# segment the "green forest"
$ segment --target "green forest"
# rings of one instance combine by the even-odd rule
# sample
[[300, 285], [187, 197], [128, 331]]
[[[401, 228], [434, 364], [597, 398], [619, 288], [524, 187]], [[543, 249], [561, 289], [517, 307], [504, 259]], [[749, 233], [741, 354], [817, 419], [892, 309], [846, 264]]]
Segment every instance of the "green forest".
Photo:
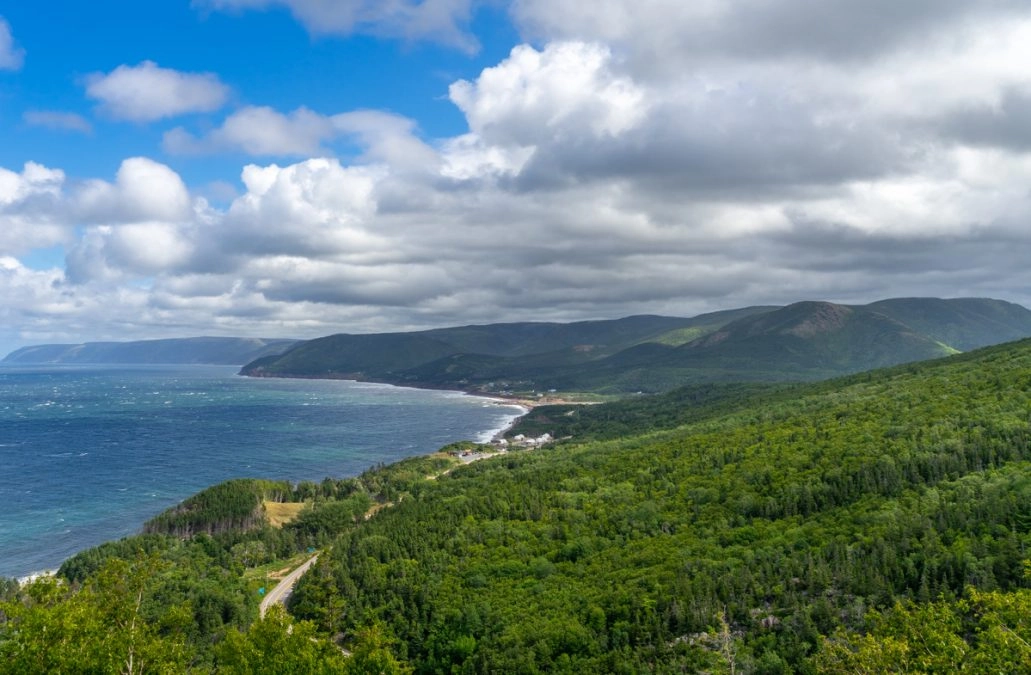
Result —
[[[1031, 340], [810, 384], [702, 385], [595, 406], [538, 408], [521, 423], [526, 431], [548, 431], [563, 440], [535, 450], [510, 452], [465, 466], [446, 453], [371, 469], [359, 477], [310, 482], [234, 481], [211, 488], [148, 523], [143, 534], [83, 552], [66, 562], [56, 577], [27, 584], [0, 583], [0, 660], [16, 672], [212, 672], [621, 673], [1010, 672], [1031, 669]], [[321, 553], [282, 611], [258, 620], [257, 605], [270, 571], [303, 561], [311, 550]], [[270, 503], [304, 504], [296, 518], [278, 528], [264, 515]]]
[[280, 355], [262, 357], [242, 367], [242, 374], [266, 377], [342, 378], [492, 393], [532, 393], [552, 390], [625, 396], [636, 392], [659, 393], [692, 383], [810, 381], [977, 349], [1031, 335], [1031, 311], [1019, 305], [985, 298], [893, 298], [861, 306], [805, 301], [782, 307], [748, 307], [685, 318], [650, 316], [572, 323], [517, 323], [445, 328], [417, 332], [355, 335], [338, 334], [299, 343]]

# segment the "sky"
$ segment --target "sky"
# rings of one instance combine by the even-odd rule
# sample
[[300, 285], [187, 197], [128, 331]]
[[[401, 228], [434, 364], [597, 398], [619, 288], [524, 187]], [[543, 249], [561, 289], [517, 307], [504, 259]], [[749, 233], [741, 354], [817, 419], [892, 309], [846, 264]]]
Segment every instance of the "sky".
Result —
[[720, 309], [812, 299], [859, 303], [901, 296], [994, 297], [1031, 306], [1031, 9], [1026, 0], [512, 0], [162, 0], [158, 2], [49, 0], [0, 5], [0, 353], [26, 344], [212, 335], [298, 338], [507, 321], [567, 321], [649, 314], [688, 316]]

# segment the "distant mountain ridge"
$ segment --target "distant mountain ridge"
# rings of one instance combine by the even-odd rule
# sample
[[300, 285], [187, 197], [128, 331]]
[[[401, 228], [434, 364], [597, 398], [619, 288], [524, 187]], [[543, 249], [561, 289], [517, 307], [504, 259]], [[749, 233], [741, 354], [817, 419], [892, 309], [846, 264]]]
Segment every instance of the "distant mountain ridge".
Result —
[[422, 387], [449, 388], [488, 393], [538, 392], [550, 390], [614, 393], [665, 391], [689, 383], [740, 381], [794, 381], [818, 379], [901, 363], [929, 359], [1031, 336], [1031, 311], [1017, 304], [991, 299], [894, 298], [863, 305], [846, 305], [807, 300], [782, 307], [760, 306], [710, 313], [688, 318], [644, 315], [608, 320], [561, 323], [528, 322], [463, 326], [402, 333], [340, 334], [304, 341], [277, 339], [208, 337], [25, 347], [9, 354], [2, 362], [20, 364], [200, 364], [243, 365], [242, 374], [256, 376], [355, 379]]
[[898, 298], [871, 303], [866, 308], [896, 319], [919, 331], [960, 351], [967, 351], [994, 344], [1016, 340], [1027, 336], [1028, 309], [1020, 305], [999, 300], [963, 298], [946, 300], [931, 298]]
[[649, 316], [568, 324], [540, 323], [497, 324], [371, 335], [338, 334], [301, 343], [282, 355], [256, 359], [240, 371], [251, 376], [343, 378], [488, 392], [561, 390], [609, 392], [662, 391], [693, 382], [810, 380], [936, 357], [1031, 336], [1031, 311], [1017, 304], [991, 299], [897, 298], [858, 306], [808, 300], [783, 307], [751, 307], [685, 318]]
[[338, 334], [303, 342], [280, 356], [256, 360], [245, 367], [244, 374], [273, 376], [334, 377], [391, 380], [431, 386], [435, 383], [462, 383], [468, 375], [479, 379], [508, 378], [526, 369], [547, 369], [590, 361], [618, 353], [634, 345], [659, 341], [683, 341], [707, 333], [732, 320], [772, 309], [768, 307], [754, 307], [683, 318], [642, 315], [613, 320], [587, 321], [564, 324], [530, 322], [464, 326], [403, 333], [362, 334]]
[[8, 354], [1, 362], [20, 364], [188, 364], [241, 365], [262, 357], [279, 354], [296, 344], [297, 340], [279, 339], [217, 337], [195, 337], [122, 342], [97, 342], [78, 344], [53, 344], [24, 347]]

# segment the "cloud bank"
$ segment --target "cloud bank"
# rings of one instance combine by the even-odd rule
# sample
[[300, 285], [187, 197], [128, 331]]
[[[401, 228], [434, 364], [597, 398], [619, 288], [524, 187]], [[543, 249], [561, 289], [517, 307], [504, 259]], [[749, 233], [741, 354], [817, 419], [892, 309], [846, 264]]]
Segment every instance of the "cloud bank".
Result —
[[[111, 178], [69, 182], [60, 170], [34, 165], [0, 173], [0, 289], [27, 340], [51, 339], [102, 315], [107, 336], [209, 333], [302, 336], [507, 320], [576, 320], [648, 312], [686, 315], [721, 308], [813, 298], [861, 302], [902, 295], [995, 296], [1031, 305], [1031, 230], [1031, 73], [1031, 12], [1016, 2], [826, 3], [819, 8], [796, 1], [727, 3], [605, 0], [599, 3], [519, 0], [510, 11], [531, 42], [516, 46], [504, 60], [448, 87], [448, 99], [465, 118], [465, 132], [446, 138], [423, 138], [416, 120], [377, 110], [323, 111], [244, 106], [208, 128], [175, 127], [164, 136], [164, 149], [173, 154], [242, 153], [256, 158], [240, 172], [237, 196], [224, 208], [214, 208], [165, 163], [142, 157], [127, 159]], [[167, 78], [188, 93], [171, 101], [158, 95], [97, 97], [111, 114], [138, 121], [223, 106], [227, 91], [215, 76], [167, 72], [148, 62], [95, 79], [117, 92], [119, 78]], [[208, 8], [243, 10], [288, 5], [300, 21], [348, 32], [377, 14], [365, 4], [210, 0]], [[57, 245], [67, 249], [66, 269], [37, 270], [18, 262], [26, 249]], [[433, 5], [453, 22], [468, 5]]]

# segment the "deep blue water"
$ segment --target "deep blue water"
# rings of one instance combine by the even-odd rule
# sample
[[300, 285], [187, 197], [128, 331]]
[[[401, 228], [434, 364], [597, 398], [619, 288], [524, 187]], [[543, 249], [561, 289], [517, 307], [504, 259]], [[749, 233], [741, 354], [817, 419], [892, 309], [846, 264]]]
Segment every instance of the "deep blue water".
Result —
[[297, 480], [356, 475], [370, 466], [433, 451], [454, 440], [487, 438], [519, 413], [519, 409], [452, 392], [427, 391], [342, 381], [241, 378], [235, 375], [237, 368], [208, 366], [126, 367], [64, 366], [28, 368], [0, 366], [0, 576], [17, 577], [55, 567], [78, 550], [137, 532], [145, 520], [205, 487], [234, 476]]

